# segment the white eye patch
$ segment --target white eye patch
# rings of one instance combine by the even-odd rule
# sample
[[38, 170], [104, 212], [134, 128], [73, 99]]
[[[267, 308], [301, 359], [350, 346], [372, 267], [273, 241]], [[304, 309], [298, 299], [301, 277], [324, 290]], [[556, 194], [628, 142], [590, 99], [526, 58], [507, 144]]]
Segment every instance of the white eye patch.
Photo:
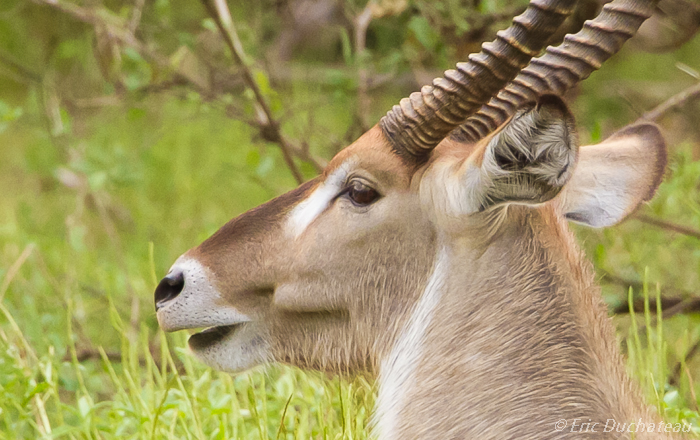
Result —
[[355, 162], [352, 157], [344, 162], [327, 176], [327, 177], [308, 197], [297, 205], [288, 215], [285, 227], [286, 232], [293, 238], [298, 238], [318, 216], [324, 212], [333, 200], [342, 189], [346, 181], [347, 177]]

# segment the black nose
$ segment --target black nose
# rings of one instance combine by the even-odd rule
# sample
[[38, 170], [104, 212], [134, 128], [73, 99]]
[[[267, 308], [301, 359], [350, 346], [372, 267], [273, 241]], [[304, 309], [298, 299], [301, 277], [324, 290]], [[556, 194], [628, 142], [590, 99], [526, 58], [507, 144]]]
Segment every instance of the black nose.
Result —
[[174, 271], [163, 278], [155, 290], [155, 309], [157, 311], [169, 301], [175, 298], [180, 294], [184, 287], [184, 277], [183, 272], [178, 270], [179, 271]]

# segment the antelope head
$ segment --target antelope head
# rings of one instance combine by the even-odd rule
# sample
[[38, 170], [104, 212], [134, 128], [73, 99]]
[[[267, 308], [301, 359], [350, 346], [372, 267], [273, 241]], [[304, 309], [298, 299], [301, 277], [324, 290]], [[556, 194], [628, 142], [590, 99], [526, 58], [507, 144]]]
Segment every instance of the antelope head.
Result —
[[[537, 1], [485, 50], [395, 107], [382, 121], [334, 157], [322, 175], [281, 196], [230, 221], [205, 242], [181, 255], [154, 292], [159, 324], [165, 330], [206, 329], [190, 337], [189, 344], [195, 355], [214, 368], [236, 373], [270, 361], [329, 371], [381, 373], [380, 403], [389, 414], [399, 388], [453, 364], [462, 367], [441, 377], [469, 374], [489, 351], [517, 358], [519, 352], [558, 344], [567, 351], [551, 361], [566, 369], [570, 362], [588, 365], [583, 354], [598, 351], [581, 333], [611, 330], [595, 320], [606, 314], [598, 308], [591, 319], [573, 313], [583, 300], [574, 292], [587, 291], [587, 280], [566, 224], [567, 219], [599, 228], [619, 222], [655, 193], [665, 166], [665, 146], [657, 128], [649, 124], [630, 126], [598, 145], [579, 148], [573, 117], [560, 99], [548, 94], [576, 83], [618, 49], [653, 9], [652, 2], [616, 0], [593, 22], [559, 48], [551, 48], [525, 70], [520, 71], [571, 9], [572, 1]], [[474, 129], [499, 119], [509, 114], [507, 121], [486, 137]], [[530, 340], [512, 339], [514, 323], [533, 330]], [[451, 361], [450, 347], [473, 345], [479, 348]], [[394, 432], [398, 422], [384, 413], [383, 432]], [[501, 309], [503, 316], [487, 314], [486, 299]], [[544, 358], [527, 364], [529, 368], [546, 368]], [[555, 395], [560, 391], [553, 380], [546, 392]], [[442, 359], [442, 364], [432, 365], [426, 354]], [[460, 129], [449, 134], [477, 111]]]
[[190, 337], [190, 347], [197, 356], [215, 368], [235, 372], [268, 362], [284, 362], [303, 367], [339, 371], [372, 370], [394, 344], [436, 271], [448, 270], [439, 255], [463, 240], [482, 251], [497, 235], [522, 221], [528, 211], [552, 212], [558, 221], [568, 219], [596, 227], [614, 225], [652, 196], [661, 179], [665, 161], [665, 147], [656, 126], [646, 124], [629, 127], [599, 145], [578, 148], [573, 118], [560, 100], [549, 95], [536, 104], [523, 108], [496, 133], [474, 145], [445, 141], [433, 151], [429, 160], [420, 166], [403, 161], [377, 125], [334, 158], [321, 176], [230, 221], [206, 241], [179, 257], [155, 292], [158, 321], [165, 331], [209, 328]]

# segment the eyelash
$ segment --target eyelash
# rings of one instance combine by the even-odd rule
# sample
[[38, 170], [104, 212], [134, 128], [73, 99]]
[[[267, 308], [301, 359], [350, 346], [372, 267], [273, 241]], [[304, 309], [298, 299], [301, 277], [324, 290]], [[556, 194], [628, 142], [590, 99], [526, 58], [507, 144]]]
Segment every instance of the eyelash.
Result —
[[[339, 196], [345, 195], [354, 205], [360, 207], [369, 206], [382, 196], [373, 188], [357, 180], [354, 180], [349, 182], [345, 189], [341, 193]], [[362, 199], [363, 196], [369, 196], [369, 199]]]

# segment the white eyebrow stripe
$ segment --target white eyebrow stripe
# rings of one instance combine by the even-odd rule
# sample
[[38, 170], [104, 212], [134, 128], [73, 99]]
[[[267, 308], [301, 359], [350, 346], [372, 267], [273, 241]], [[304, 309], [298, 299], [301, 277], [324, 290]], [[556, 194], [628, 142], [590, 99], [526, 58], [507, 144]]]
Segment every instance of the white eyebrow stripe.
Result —
[[299, 237], [316, 218], [327, 209], [330, 203], [338, 194], [342, 189], [354, 161], [349, 159], [344, 162], [329, 175], [307, 198], [296, 206], [290, 213], [287, 218], [286, 225], [286, 230], [289, 235], [294, 238]]

